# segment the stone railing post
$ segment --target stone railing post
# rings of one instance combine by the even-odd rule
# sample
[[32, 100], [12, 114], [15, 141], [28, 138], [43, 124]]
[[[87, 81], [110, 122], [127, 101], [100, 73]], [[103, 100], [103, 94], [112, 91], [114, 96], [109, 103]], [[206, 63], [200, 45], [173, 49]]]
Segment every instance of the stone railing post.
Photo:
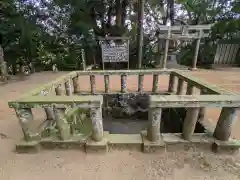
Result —
[[188, 81], [186, 94], [189, 95], [193, 95], [194, 91], [194, 86], [190, 83]]
[[91, 108], [90, 110], [90, 114], [92, 122], [92, 138], [93, 140], [98, 142], [102, 140], [103, 136], [103, 128], [102, 115], [102, 111], [101, 107], [97, 108]]
[[176, 81], [177, 79], [175, 75], [174, 74], [170, 74], [169, 79], [169, 83], [168, 92], [172, 93], [175, 92], [175, 87], [177, 82]]
[[231, 108], [225, 107], [223, 108], [222, 108], [217, 124], [213, 135], [217, 140], [224, 141], [228, 141], [231, 135], [232, 127], [233, 123], [237, 120], [237, 108]]
[[[198, 120], [201, 121], [205, 119], [206, 113], [206, 108], [205, 107], [201, 107], [199, 112], [199, 116]], [[201, 89], [200, 94], [203, 95], [208, 93], [203, 89]]]
[[157, 93], [158, 89], [159, 91], [158, 87], [159, 75], [158, 74], [154, 74], [153, 76], [153, 80], [152, 91], [153, 93]]
[[184, 83], [183, 79], [179, 78], [178, 81], [177, 91], [177, 95], [183, 95], [184, 87]]
[[59, 83], [55, 89], [55, 92], [57, 96], [61, 96], [63, 93], [62, 89], [62, 85], [60, 84]]
[[105, 89], [105, 93], [109, 93], [109, 75], [104, 75], [104, 79]]
[[90, 81], [91, 89], [91, 93], [94, 94], [96, 93], [96, 86], [95, 75], [90, 75]]
[[53, 109], [49, 107], [45, 108], [44, 108], [46, 116], [46, 120], [54, 120], [55, 116], [54, 115]]
[[149, 115], [148, 120], [149, 118], [149, 124], [147, 132], [147, 137], [149, 141], [151, 141], [155, 142], [159, 139], [160, 135], [160, 127], [161, 119], [162, 109], [160, 108], [151, 108], [149, 111]]
[[187, 112], [186, 116], [184, 120], [183, 129], [182, 135], [185, 140], [191, 140], [191, 138], [194, 133], [194, 132], [198, 118], [199, 108], [187, 108]]
[[80, 88], [79, 77], [78, 75], [72, 78], [73, 84], [74, 93], [80, 93], [81, 92]]
[[31, 125], [33, 120], [33, 116], [32, 111], [30, 108], [24, 108], [20, 109], [15, 109], [17, 117], [18, 117], [20, 126], [21, 126], [24, 136], [24, 140], [29, 141], [37, 140], [41, 138], [40, 137], [39, 133], [35, 132], [33, 132], [32, 128], [31, 130]]
[[126, 93], [127, 91], [127, 81], [126, 83], [127, 79], [127, 75], [126, 74], [122, 74], [124, 75], [121, 75], [121, 91], [122, 93]]
[[65, 108], [56, 108], [54, 105], [53, 110], [55, 115], [56, 125], [59, 131], [60, 137], [59, 135], [60, 140], [65, 140], [69, 139], [71, 135], [70, 131], [70, 127], [67, 121], [64, 116], [65, 116]]
[[64, 82], [66, 93], [67, 96], [71, 96], [72, 94], [72, 90], [70, 80], [67, 80]]
[[138, 92], [142, 93], [143, 91], [143, 85], [144, 75], [143, 74], [139, 74], [138, 77]]

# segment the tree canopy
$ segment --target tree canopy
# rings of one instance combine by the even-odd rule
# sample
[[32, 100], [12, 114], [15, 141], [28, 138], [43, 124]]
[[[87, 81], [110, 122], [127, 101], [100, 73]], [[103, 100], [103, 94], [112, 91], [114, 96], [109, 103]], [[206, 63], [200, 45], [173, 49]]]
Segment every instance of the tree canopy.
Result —
[[[5, 61], [15, 69], [17, 64], [27, 64], [30, 62], [34, 62], [40, 67], [47, 69], [51, 67], [51, 64], [56, 63], [63, 69], [68, 69], [68, 64], [76, 64], [77, 68], [80, 68], [81, 54], [81, 49], [85, 50], [87, 64], [100, 63], [101, 59], [99, 58], [101, 53], [97, 39], [98, 36], [126, 36], [130, 37], [130, 65], [135, 66], [136, 62], [137, 44], [136, 46], [137, 28], [138, 1], [134, 0], [68, 0], [2, 0], [0, 3], [0, 23], [1, 45], [4, 50]], [[170, 19], [172, 25], [177, 24], [186, 24], [190, 25], [215, 23], [208, 41], [215, 42], [219, 39], [230, 38], [239, 32], [240, 28], [240, 2], [237, 0], [149, 0], [145, 2], [145, 8], [143, 24], [144, 30], [143, 64], [147, 65], [154, 60], [155, 56], [154, 42], [157, 40], [155, 35], [158, 30], [160, 25], [166, 24], [166, 20]]]

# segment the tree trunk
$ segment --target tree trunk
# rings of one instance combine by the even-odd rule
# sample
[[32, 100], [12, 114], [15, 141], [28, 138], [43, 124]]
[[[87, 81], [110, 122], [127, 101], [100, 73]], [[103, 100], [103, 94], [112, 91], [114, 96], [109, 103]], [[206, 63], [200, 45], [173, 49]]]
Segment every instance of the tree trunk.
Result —
[[4, 60], [4, 52], [2, 47], [0, 44], [0, 73], [2, 77], [2, 80], [5, 81], [6, 81], [8, 76], [7, 65], [5, 61]]

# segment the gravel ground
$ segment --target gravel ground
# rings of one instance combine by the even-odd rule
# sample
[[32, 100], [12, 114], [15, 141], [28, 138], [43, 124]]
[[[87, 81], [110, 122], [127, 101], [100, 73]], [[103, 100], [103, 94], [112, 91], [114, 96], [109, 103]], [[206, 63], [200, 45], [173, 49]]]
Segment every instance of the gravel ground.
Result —
[[[124, 150], [112, 151], [104, 155], [94, 154], [86, 154], [80, 151], [71, 150], [63, 151], [58, 150], [48, 151], [43, 151], [37, 154], [17, 154], [13, 152], [16, 141], [20, 139], [22, 134], [13, 110], [8, 108], [7, 101], [17, 98], [23, 93], [31, 89], [56, 78], [56, 77], [65, 73], [60, 72], [56, 74], [49, 72], [35, 74], [23, 81], [15, 82], [4, 85], [0, 85], [0, 180], [17, 180], [21, 179], [30, 180], [55, 179], [62, 180], [69, 179], [74, 180], [89, 179], [108, 180], [117, 179], [126, 180], [135, 179], [142, 180], [150, 179], [159, 180], [163, 179], [168, 180], [215, 180], [235, 180], [240, 179], [240, 155], [230, 156], [222, 156], [214, 154], [210, 151], [201, 150], [197, 150], [193, 147], [188, 148], [188, 150], [174, 150], [158, 154], [145, 154], [140, 152]], [[209, 76], [215, 77], [212, 72], [195, 72], [196, 75], [209, 78]], [[160, 88], [167, 89], [166, 83], [168, 80], [164, 76], [161, 80]], [[150, 89], [151, 81], [149, 76], [148, 80], [143, 84]], [[128, 84], [136, 84], [134, 79], [130, 76]], [[234, 131], [234, 136], [239, 137], [240, 132]], [[96, 83], [103, 87], [99, 78]], [[240, 87], [240, 80], [238, 82], [234, 81], [235, 84], [239, 83], [236, 87]], [[111, 86], [115, 88], [120, 87], [119, 84]], [[228, 86], [240, 92], [240, 89]], [[34, 114], [38, 119], [42, 115]], [[239, 129], [240, 126], [237, 123], [235, 129]], [[214, 111], [211, 116], [218, 116]], [[231, 74], [229, 77], [237, 77]], [[220, 72], [226, 74], [227, 77], [227, 72]], [[218, 80], [211, 80], [211, 82]]]

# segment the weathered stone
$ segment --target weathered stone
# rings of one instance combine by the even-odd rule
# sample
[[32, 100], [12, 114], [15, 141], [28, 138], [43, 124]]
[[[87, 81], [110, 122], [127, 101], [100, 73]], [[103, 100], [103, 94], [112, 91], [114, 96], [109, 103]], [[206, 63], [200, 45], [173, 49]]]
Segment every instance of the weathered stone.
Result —
[[184, 83], [183, 79], [179, 78], [178, 81], [177, 91], [177, 95], [183, 95], [184, 87]]
[[138, 79], [138, 92], [141, 92], [139, 93], [143, 92], [143, 85], [144, 75], [143, 74], [139, 74]]
[[191, 140], [192, 136], [194, 133], [194, 132], [198, 118], [199, 108], [188, 108], [187, 111], [186, 118], [184, 119], [183, 130], [182, 134], [184, 139], [187, 140]]
[[91, 93], [94, 94], [96, 93], [96, 86], [95, 75], [90, 75], [90, 81], [91, 89]]
[[232, 126], [237, 119], [237, 108], [231, 108], [223, 107], [217, 123], [214, 134], [213, 136], [218, 140], [224, 141], [228, 141], [231, 135], [232, 127]]
[[169, 79], [169, 83], [168, 92], [172, 93], [175, 92], [176, 80], [177, 79], [175, 75], [174, 74], [170, 74]]
[[187, 84], [187, 89], [186, 94], [189, 95], [193, 95], [194, 91], [194, 86], [190, 83]]
[[79, 76], [76, 76], [72, 78], [73, 84], [74, 93], [78, 93], [81, 92], [79, 80]]
[[102, 114], [102, 110], [99, 106], [99, 108], [91, 108], [90, 112], [90, 116], [92, 121], [92, 139], [95, 141], [101, 141], [103, 137], [103, 131]]
[[121, 91], [122, 93], [126, 93], [127, 91], [127, 77], [124, 73], [122, 76], [121, 74]]
[[35, 132], [34, 133], [32, 129], [31, 128], [31, 124], [33, 120], [33, 116], [32, 112], [30, 108], [24, 108], [20, 109], [15, 109], [17, 117], [18, 117], [20, 126], [21, 126], [24, 136], [24, 140], [27, 141], [29, 141], [38, 140], [40, 137], [39, 133]]
[[148, 128], [147, 135], [149, 141], [153, 141], [154, 142], [158, 140], [160, 135], [160, 125], [161, 121], [162, 109], [160, 108], [153, 108], [149, 109], [149, 124]]
[[70, 80], [66, 80], [64, 83], [67, 97], [68, 96], [71, 96], [72, 94], [72, 90], [70, 82]]
[[55, 114], [55, 118], [57, 127], [59, 131], [59, 138], [62, 140], [66, 140], [70, 138], [71, 136], [70, 131], [70, 127], [67, 121], [64, 116], [65, 116], [65, 109], [63, 108], [58, 108], [54, 107], [53, 110]]
[[158, 89], [159, 91], [158, 84], [159, 78], [158, 74], [154, 74], [153, 76], [153, 80], [152, 91], [153, 93], [157, 93]]
[[53, 109], [51, 108], [44, 108], [46, 115], [46, 119], [49, 120], [54, 120], [55, 116], [54, 115]]
[[105, 89], [105, 93], [109, 93], [109, 75], [104, 75], [104, 79]]
[[55, 89], [55, 91], [56, 95], [61, 96], [63, 93], [62, 89], [62, 85], [60, 84], [59, 83]]

